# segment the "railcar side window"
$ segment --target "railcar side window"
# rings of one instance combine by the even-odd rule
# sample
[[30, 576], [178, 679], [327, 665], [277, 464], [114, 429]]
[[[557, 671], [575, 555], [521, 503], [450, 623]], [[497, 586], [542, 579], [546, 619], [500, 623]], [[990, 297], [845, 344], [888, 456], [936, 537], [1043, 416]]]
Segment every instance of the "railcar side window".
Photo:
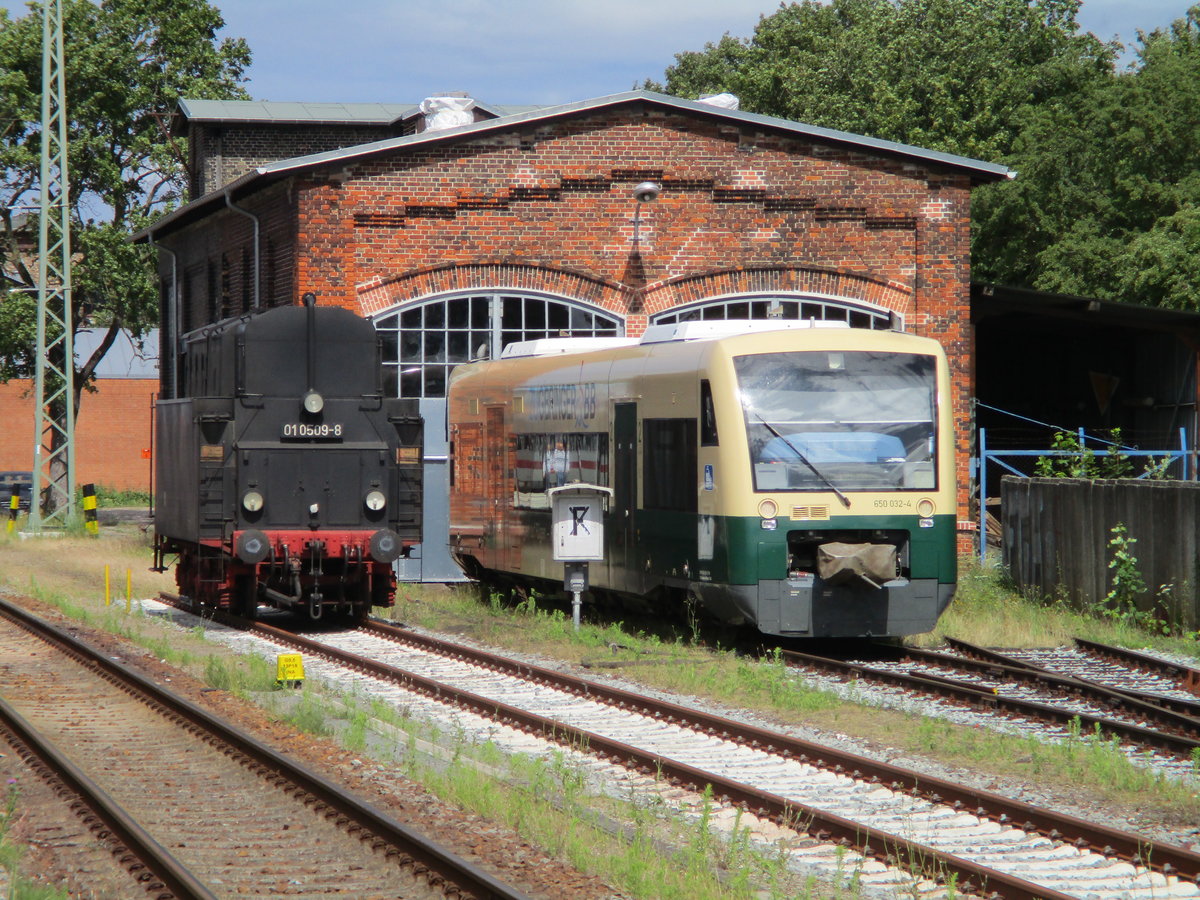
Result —
[[608, 435], [603, 433], [565, 433], [525, 433], [515, 435], [516, 478], [516, 494], [513, 505], [523, 508], [550, 509], [548, 491], [552, 487], [579, 482], [604, 486], [609, 485]]
[[936, 364], [934, 356], [850, 350], [759, 354], [735, 358], [735, 363], [757, 491], [824, 490], [830, 483], [843, 491], [930, 490], [936, 488]]
[[718, 436], [716, 418], [711, 386], [709, 380], [705, 379], [700, 382], [700, 433], [702, 446], [718, 446]]

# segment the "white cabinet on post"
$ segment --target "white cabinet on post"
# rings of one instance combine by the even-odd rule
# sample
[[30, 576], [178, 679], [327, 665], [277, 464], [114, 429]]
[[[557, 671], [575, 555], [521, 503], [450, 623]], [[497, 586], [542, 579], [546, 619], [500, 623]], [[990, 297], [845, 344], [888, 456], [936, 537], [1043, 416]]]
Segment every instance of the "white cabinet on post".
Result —
[[576, 631], [580, 625], [581, 594], [588, 588], [588, 562], [604, 560], [603, 511], [613, 492], [611, 488], [591, 484], [575, 483], [551, 488], [548, 492], [551, 498], [553, 559], [564, 563], [564, 588], [573, 595], [573, 620]]

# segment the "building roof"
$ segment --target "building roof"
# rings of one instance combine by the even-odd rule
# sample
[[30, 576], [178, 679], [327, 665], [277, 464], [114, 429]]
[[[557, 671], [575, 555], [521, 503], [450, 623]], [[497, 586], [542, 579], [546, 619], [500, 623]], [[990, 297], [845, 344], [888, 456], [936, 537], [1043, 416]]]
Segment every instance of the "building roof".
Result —
[[1187, 334], [1200, 343], [1200, 312], [1148, 306], [1074, 295], [1058, 294], [1030, 289], [989, 284], [973, 283], [971, 287], [972, 322], [977, 324], [991, 317], [1021, 315], [1073, 320], [1079, 323], [1169, 332], [1178, 335]]
[[[172, 133], [179, 133], [186, 125], [198, 123], [288, 125], [324, 124], [387, 126], [419, 114], [419, 103], [320, 103], [242, 100], [211, 100], [181, 99], [172, 122]], [[476, 107], [489, 115], [501, 117], [535, 110], [541, 107], [483, 104], [476, 101]]]
[[[383, 153], [431, 144], [487, 135], [559, 118], [582, 115], [622, 106], [641, 104], [700, 115], [741, 125], [802, 137], [866, 153], [910, 160], [915, 164], [957, 171], [969, 175], [975, 183], [1013, 178], [1016, 173], [1004, 166], [965, 157], [773, 117], [726, 108], [649, 91], [630, 91], [590, 100], [542, 108], [531, 108], [445, 130], [426, 131], [279, 161], [260, 166], [215, 191], [179, 208], [132, 237], [134, 241], [146, 241], [202, 217], [213, 207], [225, 204], [225, 197], [244, 196], [275, 180], [306, 170], [345, 163]], [[343, 106], [339, 104], [294, 104], [299, 107]], [[253, 101], [204, 101], [214, 103], [249, 103], [255, 105]]]

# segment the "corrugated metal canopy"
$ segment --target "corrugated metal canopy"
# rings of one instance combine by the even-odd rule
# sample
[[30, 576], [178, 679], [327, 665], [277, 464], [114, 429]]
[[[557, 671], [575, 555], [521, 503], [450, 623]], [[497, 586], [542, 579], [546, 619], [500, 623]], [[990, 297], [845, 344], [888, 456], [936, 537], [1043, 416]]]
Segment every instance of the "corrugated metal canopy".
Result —
[[[224, 124], [332, 124], [385, 126], [419, 114], [419, 103], [353, 103], [180, 99], [172, 128], [177, 132], [187, 123]], [[477, 102], [477, 107], [487, 114], [501, 117], [528, 112], [542, 108], [529, 105], [492, 105]]]
[[388, 124], [416, 110], [414, 104], [284, 102], [241, 100], [204, 100], [180, 99], [179, 112], [188, 122], [257, 123], [317, 123]]

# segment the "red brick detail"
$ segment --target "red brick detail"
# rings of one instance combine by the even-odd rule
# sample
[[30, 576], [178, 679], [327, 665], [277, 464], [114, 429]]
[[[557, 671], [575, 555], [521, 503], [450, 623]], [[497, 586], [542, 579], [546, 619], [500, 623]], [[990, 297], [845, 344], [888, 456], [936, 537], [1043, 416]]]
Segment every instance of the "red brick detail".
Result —
[[717, 271], [683, 276], [646, 288], [644, 306], [646, 312], [653, 315], [675, 307], [725, 295], [757, 293], [795, 293], [862, 302], [885, 308], [905, 316], [912, 308], [912, 286], [878, 281], [857, 273], [808, 268], [778, 266]]
[[378, 278], [358, 287], [359, 313], [364, 316], [371, 316], [407, 301], [439, 294], [469, 290], [517, 290], [542, 292], [585, 302], [623, 315], [628, 308], [630, 291], [627, 287], [613, 282], [573, 272], [505, 261], [482, 261], [463, 265], [451, 264], [408, 272], [390, 279]]
[[[133, 379], [102, 379], [97, 384], [97, 392], [84, 394], [76, 421], [76, 484], [92, 483], [114, 490], [149, 490], [152, 459], [143, 458], [143, 452], [151, 449], [152, 401], [159, 388], [157, 380]], [[15, 380], [0, 386], [0, 433], [0, 470], [31, 471], [33, 460], [35, 407], [31, 382]]]

